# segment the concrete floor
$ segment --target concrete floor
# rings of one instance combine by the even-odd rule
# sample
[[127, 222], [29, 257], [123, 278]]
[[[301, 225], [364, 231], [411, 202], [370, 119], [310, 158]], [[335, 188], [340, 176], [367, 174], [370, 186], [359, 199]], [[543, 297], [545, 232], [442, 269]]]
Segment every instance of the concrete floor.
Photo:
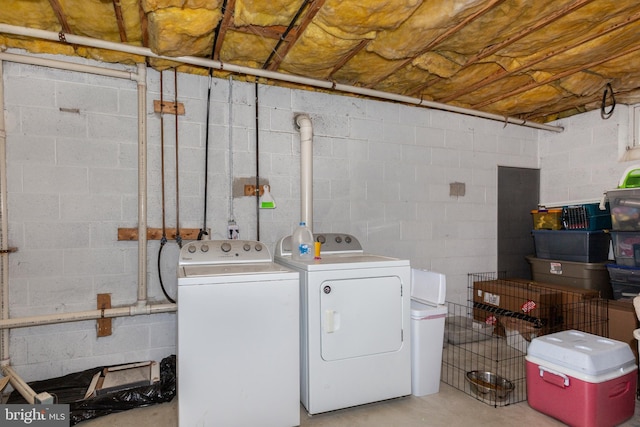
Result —
[[[439, 393], [421, 397], [410, 396], [317, 415], [309, 416], [301, 405], [301, 427], [369, 427], [466, 426], [470, 425], [485, 426], [512, 426], [523, 425], [541, 427], [563, 426], [564, 424], [530, 408], [526, 401], [503, 407], [494, 408], [442, 382]], [[142, 427], [178, 427], [177, 408], [177, 398], [171, 402], [133, 410], [94, 419], [77, 424], [82, 427], [125, 427], [129, 426]], [[635, 416], [621, 425], [625, 427], [640, 427], [640, 402], [636, 401]]]

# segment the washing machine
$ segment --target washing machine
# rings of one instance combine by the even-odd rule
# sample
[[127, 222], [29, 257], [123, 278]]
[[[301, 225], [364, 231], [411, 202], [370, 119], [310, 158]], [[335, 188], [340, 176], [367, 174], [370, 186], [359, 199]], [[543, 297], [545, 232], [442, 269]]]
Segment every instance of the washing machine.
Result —
[[180, 250], [178, 272], [178, 326], [177, 371], [179, 422], [180, 427], [207, 426], [268, 426], [279, 427], [300, 425], [299, 371], [299, 273], [274, 263], [270, 251], [260, 242], [243, 240], [191, 241]]
[[409, 261], [364, 253], [359, 241], [353, 235], [334, 233], [314, 234], [314, 240], [322, 243], [320, 259], [299, 262], [291, 258], [291, 236], [284, 237], [277, 242], [273, 261], [300, 273], [300, 400], [310, 415], [412, 394], [411, 393], [410, 287], [411, 274]]

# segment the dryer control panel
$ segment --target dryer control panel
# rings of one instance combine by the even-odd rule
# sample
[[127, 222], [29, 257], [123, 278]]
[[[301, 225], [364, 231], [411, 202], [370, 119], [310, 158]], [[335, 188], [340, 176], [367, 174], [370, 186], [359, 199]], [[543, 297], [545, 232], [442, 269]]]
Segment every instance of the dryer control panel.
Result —
[[[344, 233], [313, 233], [314, 241], [322, 243], [321, 253], [325, 254], [354, 253], [364, 253], [361, 245], [357, 238], [352, 235]], [[287, 236], [277, 241], [275, 252], [277, 256], [291, 255], [292, 250], [291, 245], [291, 236]]]
[[182, 247], [179, 258], [179, 266], [194, 265], [212, 265], [216, 264], [272, 262], [271, 254], [267, 247], [260, 242], [247, 240], [199, 240], [190, 242]]

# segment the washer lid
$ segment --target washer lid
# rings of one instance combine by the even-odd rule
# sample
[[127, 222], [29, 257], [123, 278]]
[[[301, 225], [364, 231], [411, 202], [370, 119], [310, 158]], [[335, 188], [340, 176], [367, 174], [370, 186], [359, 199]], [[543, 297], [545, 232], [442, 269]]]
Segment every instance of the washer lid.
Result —
[[191, 265], [181, 266], [180, 277], [209, 277], [218, 276], [241, 275], [268, 274], [291, 272], [289, 269], [274, 263], [260, 263], [258, 264], [228, 264], [206, 265]]

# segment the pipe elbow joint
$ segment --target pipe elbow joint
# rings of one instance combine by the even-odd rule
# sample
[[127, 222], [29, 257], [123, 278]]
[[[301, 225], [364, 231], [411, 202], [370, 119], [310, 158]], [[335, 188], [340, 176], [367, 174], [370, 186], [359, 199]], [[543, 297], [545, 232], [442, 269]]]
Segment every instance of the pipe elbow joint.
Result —
[[295, 117], [295, 122], [299, 129], [301, 129], [306, 128], [311, 129], [311, 121], [310, 117], [306, 114], [297, 114]]

